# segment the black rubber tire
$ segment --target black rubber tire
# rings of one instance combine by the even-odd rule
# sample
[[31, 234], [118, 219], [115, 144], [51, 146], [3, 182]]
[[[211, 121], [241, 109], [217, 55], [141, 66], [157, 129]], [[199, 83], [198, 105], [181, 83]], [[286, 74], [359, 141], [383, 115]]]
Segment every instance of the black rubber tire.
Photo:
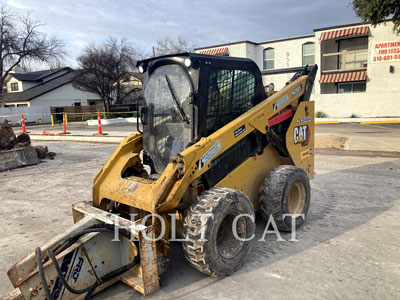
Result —
[[292, 232], [292, 219], [289, 215], [283, 219], [283, 215], [291, 213], [289, 209], [289, 196], [292, 189], [295, 184], [300, 184], [304, 186], [305, 196], [304, 204], [302, 210], [294, 213], [304, 215], [304, 220], [301, 216], [296, 218], [296, 230], [304, 223], [309, 209], [311, 193], [309, 179], [304, 170], [292, 165], [281, 165], [271, 170], [267, 175], [261, 187], [260, 194], [260, 204], [261, 212], [265, 220], [269, 220], [270, 216], [272, 215], [277, 226], [280, 231]]
[[[232, 274], [243, 266], [248, 255], [251, 250], [251, 241], [240, 241], [233, 237], [232, 228], [228, 233], [229, 223], [236, 214], [247, 214], [253, 217], [253, 221], [248, 217], [240, 217], [237, 228], [241, 238], [248, 239], [252, 237], [255, 231], [254, 214], [254, 209], [252, 204], [246, 195], [241, 192], [228, 188], [212, 188], [197, 198], [184, 219], [184, 237], [183, 248], [186, 258], [196, 269], [205, 274], [216, 277], [223, 277]], [[214, 218], [210, 216], [204, 216], [204, 239], [201, 239], [201, 221], [200, 214], [212, 214]]]

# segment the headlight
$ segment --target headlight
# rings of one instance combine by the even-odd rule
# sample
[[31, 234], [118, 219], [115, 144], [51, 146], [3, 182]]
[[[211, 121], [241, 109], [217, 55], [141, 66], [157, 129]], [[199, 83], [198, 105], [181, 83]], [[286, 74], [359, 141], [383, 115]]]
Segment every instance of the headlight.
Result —
[[140, 73], [144, 73], [145, 70], [144, 69], [143, 65], [140, 65], [138, 68], [138, 69]]
[[192, 63], [191, 59], [189, 58], [185, 58], [184, 63], [184, 64], [186, 67], [190, 67]]
[[275, 85], [274, 87], [274, 83], [270, 83], [268, 87], [269, 92], [270, 91], [274, 91]]

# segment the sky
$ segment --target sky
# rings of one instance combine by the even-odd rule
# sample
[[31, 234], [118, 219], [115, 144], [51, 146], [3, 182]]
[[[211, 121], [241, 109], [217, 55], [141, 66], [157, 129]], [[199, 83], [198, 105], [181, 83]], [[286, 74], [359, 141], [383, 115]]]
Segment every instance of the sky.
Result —
[[195, 46], [199, 47], [245, 40], [259, 42], [301, 35], [312, 34], [314, 29], [324, 27], [351, 23], [361, 21], [355, 15], [349, 4], [350, 0], [236, 0], [130, 0], [54, 0], [50, 1], [30, 0], [0, 0], [0, 3], [19, 13], [31, 12], [33, 17], [45, 24], [40, 30], [49, 35], [54, 35], [65, 42], [67, 51], [69, 55], [65, 61], [73, 67], [76, 66], [76, 58], [90, 41], [100, 42], [111, 36], [126, 38], [136, 47], [147, 53], [151, 53], [152, 46], [156, 46], [158, 38], [166, 36], [174, 38], [180, 35], [184, 37]]

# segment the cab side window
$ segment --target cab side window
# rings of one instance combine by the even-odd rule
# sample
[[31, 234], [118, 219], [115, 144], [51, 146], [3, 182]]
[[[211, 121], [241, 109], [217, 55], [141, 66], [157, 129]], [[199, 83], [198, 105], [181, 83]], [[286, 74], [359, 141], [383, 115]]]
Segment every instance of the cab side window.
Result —
[[256, 86], [255, 81], [255, 76], [250, 72], [242, 70], [216, 70], [211, 73], [209, 80], [208, 88], [207, 127], [207, 135], [208, 135], [222, 127], [254, 106]]

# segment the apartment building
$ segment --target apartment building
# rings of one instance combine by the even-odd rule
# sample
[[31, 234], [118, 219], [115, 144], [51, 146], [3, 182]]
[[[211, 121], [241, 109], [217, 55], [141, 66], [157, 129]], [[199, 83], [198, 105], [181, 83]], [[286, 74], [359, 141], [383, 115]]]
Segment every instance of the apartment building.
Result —
[[250, 58], [256, 62], [262, 72], [264, 84], [274, 83], [276, 89], [282, 88], [299, 67], [312, 64], [318, 64], [319, 69], [311, 98], [316, 102], [316, 111], [324, 112], [330, 117], [349, 117], [353, 115], [364, 117], [396, 117], [400, 116], [400, 65], [400, 37], [393, 32], [393, 24], [390, 20], [375, 27], [364, 23], [351, 24], [315, 29], [313, 34], [263, 42], [242, 41], [199, 48], [194, 50], [199, 53], [218, 55], [226, 55]]

